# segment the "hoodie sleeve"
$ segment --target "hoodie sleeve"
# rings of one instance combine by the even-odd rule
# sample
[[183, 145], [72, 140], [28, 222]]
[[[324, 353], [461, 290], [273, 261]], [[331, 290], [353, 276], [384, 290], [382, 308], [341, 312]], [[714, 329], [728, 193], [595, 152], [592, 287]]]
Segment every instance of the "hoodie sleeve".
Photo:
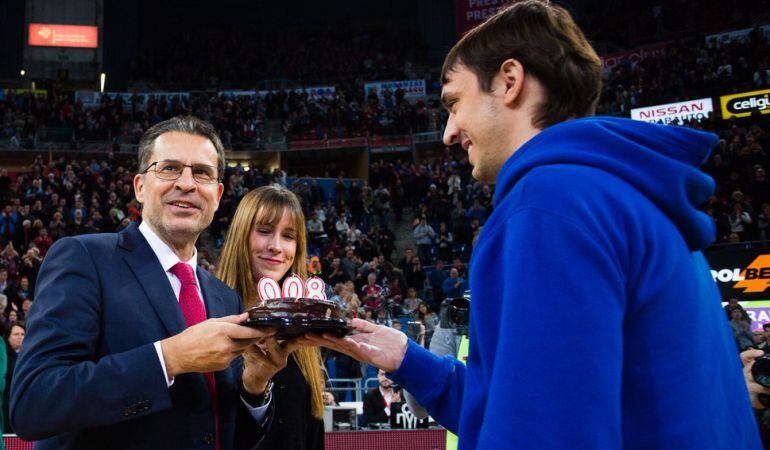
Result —
[[399, 369], [387, 376], [403, 386], [418, 402], [426, 408], [437, 422], [455, 434], [459, 428], [459, 424], [466, 368], [463, 363], [451, 356], [438, 357], [410, 339], [404, 359]]
[[489, 385], [466, 389], [482, 389], [487, 392], [477, 449], [519, 448], [618, 448], [622, 446], [621, 399], [623, 339], [622, 332], [625, 303], [624, 277], [609, 242], [598, 238], [574, 219], [533, 207], [527, 207], [514, 212], [485, 238], [486, 245], [475, 257], [484, 256], [479, 283], [495, 287], [493, 308], [499, 308], [499, 324], [475, 331], [481, 351], [481, 364], [488, 372], [481, 381], [489, 380]]

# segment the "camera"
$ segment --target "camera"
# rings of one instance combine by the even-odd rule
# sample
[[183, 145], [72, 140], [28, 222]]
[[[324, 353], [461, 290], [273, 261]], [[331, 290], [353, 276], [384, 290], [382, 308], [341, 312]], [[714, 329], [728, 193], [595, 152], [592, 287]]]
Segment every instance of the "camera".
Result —
[[[757, 383], [765, 387], [770, 387], [770, 354], [767, 354], [760, 357], [755, 360], [751, 370], [752, 376]], [[770, 406], [770, 396], [763, 394], [759, 394], [758, 399], [764, 406]]]
[[770, 387], [770, 355], [767, 354], [760, 357], [755, 360], [751, 370], [754, 380], [759, 384], [765, 387]]
[[455, 330], [457, 334], [467, 335], [470, 317], [470, 291], [465, 291], [462, 297], [447, 298], [442, 302], [439, 315], [440, 317], [440, 327]]

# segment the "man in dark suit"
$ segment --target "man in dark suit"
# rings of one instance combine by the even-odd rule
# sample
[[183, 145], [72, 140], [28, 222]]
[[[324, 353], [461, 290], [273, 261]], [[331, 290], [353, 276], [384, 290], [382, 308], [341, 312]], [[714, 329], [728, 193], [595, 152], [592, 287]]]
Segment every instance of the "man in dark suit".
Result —
[[378, 377], [379, 386], [366, 394], [363, 401], [364, 415], [364, 423], [368, 426], [374, 423], [389, 423], [391, 411], [390, 408], [391, 403], [396, 403], [401, 402], [400, 392], [393, 388], [393, 382], [387, 378], [383, 370], [378, 370]]
[[248, 369], [242, 374], [240, 353], [270, 332], [256, 330], [240, 325], [245, 320], [239, 296], [207, 272], [197, 268], [195, 243], [201, 231], [209, 225], [223, 192], [224, 154], [222, 144], [212, 126], [192, 117], [179, 117], [157, 124], [146, 132], [139, 145], [140, 173], [134, 178], [135, 197], [143, 205], [141, 226], [133, 224], [120, 233], [87, 235], [61, 239], [52, 246], [41, 268], [32, 317], [16, 369], [11, 396], [11, 420], [18, 435], [28, 440], [38, 440], [38, 449], [217, 449], [250, 448], [258, 440], [266, 411], [263, 393], [248, 384]]

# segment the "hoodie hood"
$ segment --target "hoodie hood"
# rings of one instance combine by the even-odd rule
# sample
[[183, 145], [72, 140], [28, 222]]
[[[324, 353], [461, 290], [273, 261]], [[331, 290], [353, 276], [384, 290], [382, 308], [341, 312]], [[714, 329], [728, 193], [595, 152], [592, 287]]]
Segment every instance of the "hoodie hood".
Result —
[[715, 224], [709, 216], [696, 208], [708, 200], [715, 190], [714, 180], [699, 169], [708, 157], [718, 140], [716, 135], [681, 127], [652, 124], [628, 119], [605, 117], [591, 117], [564, 122], [545, 129], [519, 148], [506, 162], [498, 175], [495, 196], [495, 205], [532, 169], [542, 166], [556, 164], [583, 165], [608, 172], [624, 180], [644, 195], [669, 217], [682, 234], [691, 250], [703, 249], [715, 239]]

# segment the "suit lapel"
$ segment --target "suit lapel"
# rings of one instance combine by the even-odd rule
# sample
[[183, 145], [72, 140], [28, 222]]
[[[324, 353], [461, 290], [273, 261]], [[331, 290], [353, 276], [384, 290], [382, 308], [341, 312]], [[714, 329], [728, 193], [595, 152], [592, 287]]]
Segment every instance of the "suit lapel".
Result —
[[176, 335], [186, 328], [183, 316], [168, 278], [155, 254], [150, 246], [144, 238], [136, 225], [132, 223], [129, 227], [120, 233], [119, 246], [126, 250], [123, 257], [135, 276], [170, 336]]
[[205, 270], [199, 267], [197, 271], [197, 274], [207, 311], [207, 318], [216, 318], [225, 316], [226, 312], [224, 302], [221, 296], [221, 290], [216, 287], [213, 276]]

